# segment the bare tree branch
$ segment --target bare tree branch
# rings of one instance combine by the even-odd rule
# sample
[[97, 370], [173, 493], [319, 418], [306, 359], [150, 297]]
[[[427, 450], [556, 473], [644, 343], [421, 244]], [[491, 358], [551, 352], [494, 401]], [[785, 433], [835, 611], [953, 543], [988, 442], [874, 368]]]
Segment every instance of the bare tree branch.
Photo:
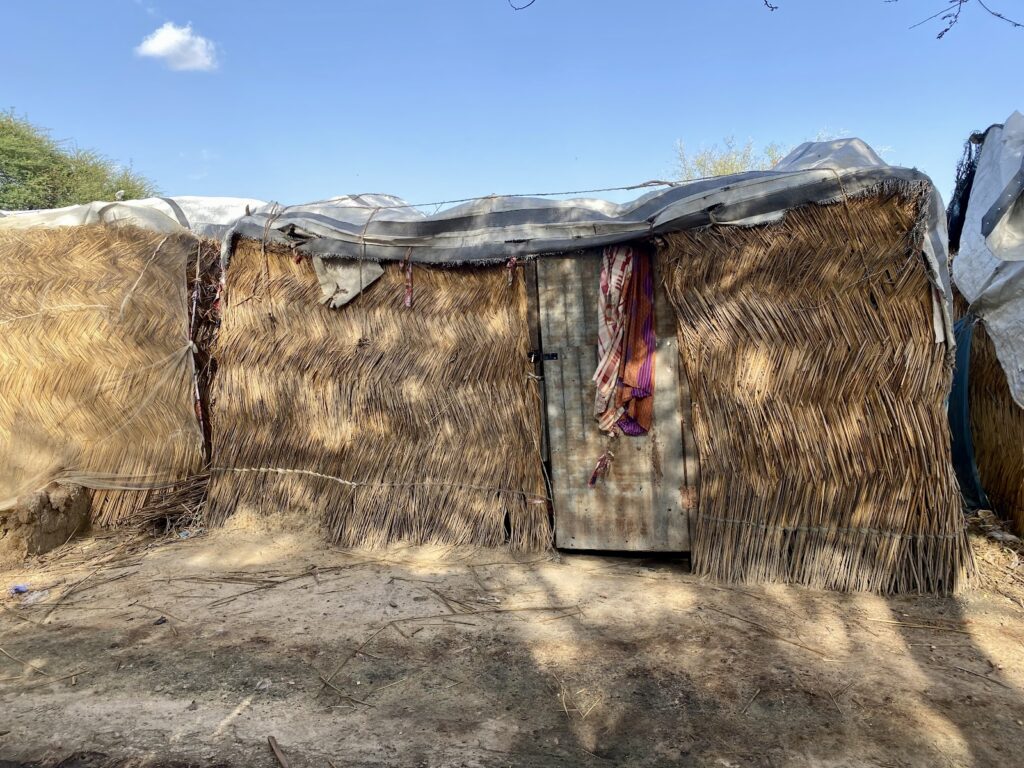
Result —
[[[942, 22], [943, 26], [937, 35], [937, 39], [942, 39], [960, 21], [961, 13], [970, 0], [945, 0], [945, 5], [933, 14], [922, 19], [908, 28], [913, 29], [937, 18]], [[1015, 20], [989, 6], [985, 0], [977, 0], [978, 5], [991, 16], [1015, 28], [1024, 28], [1024, 23]], [[779, 6], [773, 4], [767, 0], [763, 0], [765, 7], [772, 11], [777, 10]], [[895, 3], [899, 0], [882, 0], [886, 3]]]
[[980, 6], [991, 15], [1009, 24], [1015, 28], [1024, 28], [1024, 24], [1010, 19], [1004, 15], [992, 9], [982, 0], [978, 0]]

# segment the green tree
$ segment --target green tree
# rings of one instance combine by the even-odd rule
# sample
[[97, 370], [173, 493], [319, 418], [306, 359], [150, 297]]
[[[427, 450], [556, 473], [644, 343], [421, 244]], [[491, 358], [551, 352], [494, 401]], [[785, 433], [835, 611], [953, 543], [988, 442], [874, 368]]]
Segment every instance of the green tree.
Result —
[[734, 137], [724, 138], [721, 148], [718, 144], [707, 147], [703, 147], [696, 153], [689, 153], [682, 141], [677, 143], [677, 167], [676, 172], [679, 179], [688, 180], [726, 175], [754, 170], [769, 170], [786, 154], [783, 147], [776, 143], [769, 143], [759, 150], [755, 147], [753, 140], [748, 140], [744, 145], [738, 145]]
[[153, 183], [128, 167], [124, 167], [96, 152], [67, 145], [52, 138], [47, 131], [10, 112], [0, 113], [0, 209], [23, 210], [59, 207], [98, 200], [133, 199], [151, 196], [156, 192]]

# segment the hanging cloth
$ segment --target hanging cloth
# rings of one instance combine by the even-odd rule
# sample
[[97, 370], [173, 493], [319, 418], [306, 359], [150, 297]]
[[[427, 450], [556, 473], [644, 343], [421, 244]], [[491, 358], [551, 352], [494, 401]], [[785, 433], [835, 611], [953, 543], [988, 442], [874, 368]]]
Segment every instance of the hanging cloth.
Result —
[[635, 252], [629, 294], [626, 329], [623, 341], [625, 351], [622, 360], [616, 394], [616, 410], [620, 414], [616, 424], [625, 435], [636, 436], [647, 434], [653, 424], [654, 357], [655, 346], [653, 278], [649, 253]]
[[635, 248], [627, 246], [611, 246], [604, 250], [600, 283], [599, 299], [598, 366], [593, 378], [596, 384], [595, 415], [602, 430], [609, 434], [643, 435], [649, 431], [653, 422], [653, 396], [654, 380], [653, 357], [655, 345], [653, 297], [653, 278], [650, 255]]

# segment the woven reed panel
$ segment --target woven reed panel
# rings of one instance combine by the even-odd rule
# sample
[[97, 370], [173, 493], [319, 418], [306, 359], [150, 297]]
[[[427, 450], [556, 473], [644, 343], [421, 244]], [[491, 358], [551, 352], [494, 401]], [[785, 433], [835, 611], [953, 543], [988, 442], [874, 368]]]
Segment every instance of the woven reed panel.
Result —
[[982, 485], [995, 512], [1013, 523], [1018, 534], [1024, 534], [1024, 410], [1013, 400], [1005, 373], [997, 359], [994, 344], [980, 321], [974, 328], [971, 350], [968, 389], [971, 428], [977, 466]]
[[693, 554], [695, 571], [728, 581], [787, 581], [834, 589], [888, 592], [954, 590], [971, 567], [951, 458], [945, 403], [952, 379], [944, 345], [934, 343], [930, 284], [915, 233], [916, 198], [890, 194], [826, 207], [810, 206], [789, 212], [783, 223], [750, 228], [716, 227], [667, 236], [663, 253], [673, 267], [667, 285], [677, 310], [682, 360], [693, 389], [693, 414], [701, 465], [701, 482]]
[[[170, 236], [128, 227], [114, 228], [99, 225], [0, 232], [0, 294], [4, 299], [0, 314], [0, 503], [58, 479], [100, 489], [140, 488], [183, 480], [201, 469], [204, 461], [203, 440], [196, 416], [186, 293], [186, 267], [198, 241], [187, 235]], [[112, 506], [126, 513], [144, 499], [146, 492], [107, 489], [94, 495], [92, 515], [100, 520], [110, 516]]]
[[341, 310], [324, 308], [312, 264], [287, 253], [261, 253], [260, 243], [240, 241], [227, 271], [226, 301], [218, 345], [218, 371], [213, 390], [213, 474], [210, 487], [210, 517], [217, 524], [242, 507], [261, 515], [291, 515], [321, 524], [330, 540], [348, 546], [378, 546], [397, 541], [510, 546], [522, 550], [547, 548], [551, 537], [540, 450], [540, 398], [529, 360], [526, 300], [521, 268], [510, 286], [505, 268], [461, 269], [414, 268], [413, 306], [404, 307], [405, 277], [399, 265], [387, 265], [384, 275]]

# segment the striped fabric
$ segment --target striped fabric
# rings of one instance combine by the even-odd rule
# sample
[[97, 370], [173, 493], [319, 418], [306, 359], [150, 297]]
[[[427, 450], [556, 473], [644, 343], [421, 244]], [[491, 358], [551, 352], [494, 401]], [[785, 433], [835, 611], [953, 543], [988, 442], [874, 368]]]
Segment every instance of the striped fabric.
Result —
[[605, 249], [600, 280], [599, 309], [598, 366], [593, 378], [596, 385], [595, 402], [595, 415], [602, 430], [611, 436], [620, 433], [633, 436], [646, 434], [653, 423], [653, 355], [655, 346], [653, 296], [653, 279], [649, 254], [628, 246], [613, 246]]
[[617, 416], [615, 409], [608, 407], [616, 401], [616, 388], [622, 356], [622, 343], [626, 328], [626, 305], [633, 264], [633, 249], [628, 246], [613, 246], [604, 249], [599, 292], [598, 366], [592, 378], [596, 385], [594, 412], [604, 432], [612, 432]]

